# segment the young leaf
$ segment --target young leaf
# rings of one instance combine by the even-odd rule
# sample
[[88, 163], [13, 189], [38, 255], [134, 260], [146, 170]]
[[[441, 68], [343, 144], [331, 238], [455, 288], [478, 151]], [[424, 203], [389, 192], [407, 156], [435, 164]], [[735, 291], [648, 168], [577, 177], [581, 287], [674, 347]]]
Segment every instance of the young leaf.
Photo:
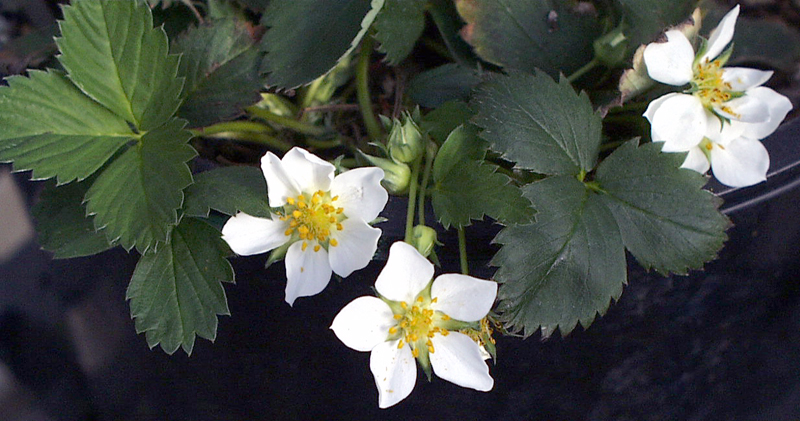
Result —
[[497, 167], [483, 161], [486, 149], [485, 143], [476, 136], [474, 128], [462, 126], [452, 132], [439, 151], [433, 166], [432, 173], [435, 184], [432, 190], [432, 205], [439, 221], [446, 229], [451, 226], [462, 227], [469, 225], [471, 220], [480, 220], [486, 214], [502, 223], [524, 223], [530, 221], [533, 211], [528, 200], [522, 197], [520, 190], [514, 185], [509, 177], [495, 172]]
[[262, 72], [267, 73], [266, 84], [270, 86], [293, 88], [310, 82], [332, 69], [341, 57], [351, 52], [358, 44], [383, 6], [385, 0], [272, 0], [264, 14], [262, 24], [269, 28], [261, 41], [261, 49], [267, 52], [261, 67]]
[[88, 95], [142, 131], [154, 129], [169, 119], [179, 106], [182, 81], [177, 78], [178, 56], [168, 55], [168, 40], [163, 28], [153, 28], [152, 16], [149, 8], [140, 1], [90, 0], [79, 0], [64, 8], [64, 21], [60, 22], [62, 37], [56, 40], [61, 52], [59, 60], [68, 73], [70, 79]]
[[420, 124], [421, 129], [429, 135], [439, 144], [443, 144], [451, 132], [461, 125], [470, 125], [470, 120], [474, 113], [465, 102], [457, 101], [448, 101], [425, 115]]
[[425, 26], [425, 0], [394, 0], [388, 2], [377, 16], [374, 23], [376, 31], [375, 37], [380, 43], [379, 51], [386, 53], [386, 61], [391, 65], [397, 65], [410, 54], [417, 40], [421, 35]]
[[119, 149], [133, 139], [134, 135], [124, 120], [115, 115], [82, 93], [59, 71], [46, 72], [31, 70], [28, 77], [14, 76], [7, 79], [9, 86], [0, 88], [0, 162], [14, 162], [15, 171], [33, 169], [33, 179], [43, 179], [55, 177], [60, 185], [75, 180], [83, 180], [95, 172]]
[[460, 33], [482, 59], [498, 65], [531, 73], [540, 68], [554, 77], [560, 73], [570, 74], [593, 59], [592, 41], [600, 35], [601, 26], [594, 9], [582, 10], [573, 9], [571, 2], [548, 0], [544, 1], [456, 0], [458, 11], [467, 24]]
[[579, 321], [586, 328], [594, 319], [597, 313], [604, 314], [612, 299], [619, 298], [627, 276], [624, 250], [621, 237], [612, 214], [583, 183], [570, 176], [555, 176], [524, 186], [523, 193], [537, 211], [536, 222], [526, 225], [514, 225], [504, 228], [494, 241], [503, 245], [490, 264], [500, 267], [494, 276], [501, 284], [498, 294], [500, 302], [498, 308], [507, 327], [514, 330], [524, 330], [524, 335], [529, 336], [541, 326], [543, 336], [547, 337], [558, 327], [563, 335], [569, 333]]
[[218, 322], [217, 315], [230, 315], [222, 282], [234, 282], [234, 272], [225, 257], [227, 247], [220, 237], [220, 232], [201, 221], [185, 217], [171, 233], [171, 241], [158, 249], [145, 253], [137, 265], [127, 291], [126, 298], [130, 300], [131, 314], [134, 319], [137, 333], [145, 332], [148, 345], [152, 348], [159, 344], [166, 353], [173, 354], [180, 346], [188, 355], [192, 352], [196, 335], [212, 341], [216, 336]]
[[172, 119], [164, 125], [145, 134], [136, 145], [130, 147], [102, 171], [86, 194], [88, 212], [95, 215], [95, 223], [98, 229], [105, 227], [107, 237], [118, 242], [128, 251], [134, 246], [142, 253], [160, 242], [166, 242], [171, 228], [177, 223], [177, 210], [183, 202], [183, 189], [192, 183], [192, 177], [186, 162], [195, 156], [196, 152], [187, 143], [191, 135], [182, 129], [185, 124], [183, 120]]
[[660, 154], [661, 144], [649, 143], [637, 148], [637, 142], [632, 141], [623, 145], [598, 166], [596, 180], [607, 194], [601, 196], [604, 203], [614, 215], [621, 232], [624, 244], [642, 266], [648, 269], [652, 268], [663, 274], [671, 272], [685, 274], [688, 269], [700, 267], [705, 262], [714, 258], [726, 239], [725, 231], [730, 225], [728, 219], [717, 210], [722, 200], [702, 188], [706, 181], [705, 177], [693, 171], [678, 169], [684, 158], [683, 154]]
[[59, 259], [87, 256], [102, 252], [112, 247], [102, 230], [97, 232], [91, 217], [86, 215], [86, 209], [82, 202], [88, 187], [88, 181], [82, 183], [74, 182], [66, 185], [56, 186], [55, 182], [49, 181], [42, 191], [38, 201], [32, 209], [32, 214], [36, 220], [37, 240], [43, 249], [54, 253], [54, 258]]
[[191, 29], [173, 43], [171, 52], [181, 55], [179, 74], [186, 78], [182, 96], [184, 101], [178, 110], [178, 116], [187, 119], [191, 127], [201, 127], [230, 119], [242, 113], [242, 107], [258, 102], [260, 97], [258, 93], [261, 87], [258, 71], [261, 56], [247, 30], [241, 22], [233, 19], [211, 21]]
[[241, 211], [253, 216], [267, 218], [271, 217], [267, 194], [267, 187], [263, 173], [259, 168], [234, 166], [236, 167], [224, 167], [208, 171], [195, 175], [195, 182], [185, 190], [184, 215], [207, 218], [211, 209], [218, 211], [231, 216]]
[[635, 140], [620, 147], [598, 167], [596, 181], [582, 183], [571, 176], [554, 176], [524, 187], [524, 194], [538, 211], [536, 223], [510, 226], [499, 233], [495, 240], [503, 246], [491, 263], [499, 267], [495, 277], [502, 285], [498, 294], [503, 319], [512, 330], [524, 330], [526, 337], [541, 326], [543, 335], [548, 336], [558, 327], [563, 334], [569, 333], [579, 321], [586, 328], [598, 313], [603, 314], [612, 299], [618, 298], [626, 281], [625, 247], [645, 266], [665, 274], [669, 272], [684, 273], [714, 258], [725, 240], [725, 230], [729, 225], [727, 218], [718, 211], [719, 199], [703, 189], [704, 176], [679, 167], [684, 158], [681, 154], [660, 154], [660, 145], [651, 143], [638, 147]]
[[478, 112], [473, 122], [484, 129], [480, 136], [489, 142], [490, 149], [501, 154], [504, 159], [516, 162], [517, 167], [551, 175], [578, 175], [582, 170], [588, 172], [595, 166], [601, 141], [601, 117], [592, 110], [591, 102], [585, 93], [577, 94], [563, 76], [558, 84], [543, 72], [538, 71], [533, 75], [515, 72], [508, 76], [497, 76], [477, 88], [470, 106]]

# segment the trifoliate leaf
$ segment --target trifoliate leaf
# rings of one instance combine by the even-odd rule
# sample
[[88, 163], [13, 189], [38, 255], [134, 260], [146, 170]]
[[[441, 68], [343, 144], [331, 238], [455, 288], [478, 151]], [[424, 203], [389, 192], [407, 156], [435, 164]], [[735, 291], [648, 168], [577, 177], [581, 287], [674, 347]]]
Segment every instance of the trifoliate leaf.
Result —
[[465, 102], [458, 101], [448, 101], [425, 115], [420, 124], [421, 129], [433, 138], [438, 144], [442, 144], [453, 130], [462, 125], [470, 125], [469, 120], [473, 117], [474, 113]]
[[191, 127], [200, 127], [231, 119], [242, 113], [243, 107], [257, 102], [260, 98], [259, 91], [261, 87], [258, 71], [261, 56], [243, 23], [234, 19], [227, 19], [208, 22], [198, 27], [190, 29], [172, 45], [172, 53], [182, 54], [178, 73], [186, 78], [183, 93], [184, 101], [178, 110], [178, 116], [187, 119]]
[[385, 0], [272, 0], [264, 14], [262, 24], [269, 28], [261, 41], [261, 49], [267, 53], [262, 64], [261, 71], [268, 74], [266, 78], [266, 85], [287, 88], [293, 88], [310, 82], [332, 69], [341, 57], [350, 53], [359, 43], [383, 6]]
[[684, 160], [683, 154], [660, 154], [660, 144], [652, 143], [637, 147], [634, 140], [623, 145], [598, 166], [596, 180], [607, 194], [601, 195], [604, 203], [615, 216], [626, 247], [642, 266], [654, 269], [663, 274], [671, 272], [685, 274], [688, 269], [701, 267], [703, 263], [714, 258], [726, 239], [724, 232], [730, 225], [729, 220], [717, 210], [722, 201], [711, 193], [702, 189], [707, 179], [698, 173], [678, 168]]
[[59, 60], [67, 71], [70, 79], [85, 93], [142, 131], [151, 130], [163, 124], [174, 114], [180, 103], [179, 95], [182, 88], [182, 81], [177, 78], [178, 56], [168, 55], [168, 40], [163, 28], [153, 28], [152, 16], [149, 8], [142, 1], [88, 0], [79, 0], [64, 8], [64, 21], [60, 22], [62, 37], [56, 40], [61, 52]]
[[655, 40], [656, 36], [668, 28], [676, 25], [690, 18], [692, 12], [699, 2], [698, 0], [677, 0], [666, 2], [662, 0], [614, 0], [615, 5], [619, 10], [626, 28], [624, 32], [628, 38], [630, 48], [635, 49], [640, 45], [649, 43]]
[[591, 102], [585, 93], [577, 94], [563, 76], [558, 84], [543, 72], [537, 71], [533, 76], [516, 72], [507, 77], [499, 75], [477, 88], [470, 106], [478, 113], [473, 122], [484, 129], [480, 136], [489, 142], [491, 150], [500, 153], [504, 159], [516, 162], [517, 167], [549, 175], [578, 175], [582, 170], [588, 172], [595, 166], [601, 141], [601, 118], [592, 108]]
[[195, 175], [194, 183], [185, 190], [184, 214], [188, 216], [207, 217], [211, 209], [218, 211], [231, 216], [241, 211], [253, 216], [267, 218], [271, 217], [267, 194], [267, 187], [263, 173], [259, 168], [235, 166], [237, 167], [223, 167], [201, 173]]
[[524, 223], [530, 221], [533, 211], [528, 200], [522, 197], [520, 189], [516, 187], [507, 175], [496, 173], [497, 167], [483, 161], [486, 150], [486, 144], [476, 136], [474, 127], [461, 126], [452, 132], [437, 154], [432, 171], [434, 186], [432, 190], [432, 205], [439, 221], [446, 229], [451, 226], [462, 227], [469, 225], [471, 220], [481, 220], [486, 214], [502, 223]]
[[543, 336], [549, 336], [558, 327], [562, 334], [568, 334], [579, 321], [585, 328], [593, 321], [597, 313], [604, 314], [612, 298], [617, 299], [620, 295], [627, 276], [624, 250], [621, 237], [612, 214], [583, 183], [570, 176], [554, 176], [523, 187], [523, 195], [530, 200], [537, 211], [536, 222], [526, 225], [512, 225], [502, 230], [494, 240], [503, 246], [492, 260], [492, 265], [500, 266], [494, 277], [501, 283], [498, 295], [500, 302], [498, 308], [505, 326], [515, 331], [522, 330], [527, 337], [541, 327]]
[[152, 348], [159, 344], [167, 354], [173, 354], [180, 346], [188, 355], [192, 352], [196, 336], [214, 341], [218, 324], [217, 315], [230, 315], [222, 282], [234, 282], [234, 272], [226, 259], [227, 247], [220, 237], [220, 232], [201, 221], [191, 218], [185, 218], [172, 232], [170, 242], [159, 248], [145, 253], [137, 265], [127, 291], [127, 297], [130, 301], [131, 314], [134, 319], [137, 333], [145, 332], [148, 345]]
[[495, 241], [503, 245], [491, 263], [499, 268], [495, 277], [502, 284], [498, 294], [501, 317], [511, 330], [523, 330], [526, 337], [540, 327], [544, 336], [548, 336], [558, 327], [563, 334], [569, 333], [579, 321], [586, 328], [597, 314], [604, 314], [611, 299], [618, 299], [626, 279], [625, 247], [646, 267], [666, 272], [685, 273], [688, 268], [697, 268], [714, 257], [723, 244], [728, 221], [717, 209], [720, 200], [702, 188], [705, 179], [701, 175], [679, 167], [683, 160], [682, 154], [661, 154], [659, 144], [648, 144], [640, 147], [633, 141], [620, 147], [598, 167], [596, 180], [583, 183], [572, 176], [554, 176], [523, 187], [524, 194], [538, 211], [536, 221], [530, 224], [509, 226], [501, 231]]
[[89, 181], [81, 182], [75, 182], [57, 187], [54, 181], [47, 182], [31, 212], [36, 221], [37, 241], [44, 250], [54, 253], [54, 258], [59, 259], [92, 255], [106, 250], [112, 247], [103, 231], [97, 231], [91, 217], [86, 215], [86, 210], [82, 200], [88, 188]]
[[376, 30], [375, 37], [380, 43], [378, 50], [386, 54], [386, 61], [391, 65], [397, 65], [410, 54], [417, 40], [421, 35], [425, 26], [425, 8], [426, 0], [394, 0], [387, 3], [375, 19], [374, 25]]
[[448, 101], [455, 100], [467, 101], [473, 88], [480, 84], [483, 80], [476, 70], [456, 64], [450, 63], [420, 73], [410, 81], [407, 93], [413, 101], [425, 107], [437, 107]]
[[593, 8], [575, 8], [571, 2], [551, 0], [529, 1], [479, 0], [455, 0], [458, 11], [467, 24], [461, 31], [462, 37], [472, 46], [479, 57], [497, 65], [532, 73], [539, 68], [554, 77], [559, 73], [570, 74], [593, 59], [592, 41], [601, 35], [601, 25]]
[[129, 148], [104, 169], [86, 194], [88, 212], [95, 215], [96, 228], [105, 228], [107, 238], [119, 242], [127, 251], [135, 246], [142, 253], [160, 242], [166, 242], [171, 228], [177, 223], [177, 210], [183, 202], [183, 189], [192, 183], [192, 177], [186, 162], [195, 156], [196, 152], [187, 143], [191, 135], [182, 129], [186, 121], [173, 119], [162, 126], [146, 133], [138, 143]]
[[14, 76], [7, 79], [9, 87], [0, 87], [0, 162], [14, 162], [14, 168], [18, 171], [33, 169], [33, 179], [57, 178], [59, 184], [85, 179], [95, 172], [120, 148], [135, 137], [125, 121], [92, 100], [75, 87], [62, 73], [55, 71], [44, 72], [31, 70], [28, 77]]

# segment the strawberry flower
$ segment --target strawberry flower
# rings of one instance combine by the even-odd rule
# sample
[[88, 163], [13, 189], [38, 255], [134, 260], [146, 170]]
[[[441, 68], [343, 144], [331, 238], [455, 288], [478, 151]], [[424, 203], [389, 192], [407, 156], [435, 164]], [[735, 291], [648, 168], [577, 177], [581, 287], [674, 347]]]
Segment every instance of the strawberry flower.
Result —
[[388, 199], [388, 194], [380, 184], [384, 174], [381, 169], [372, 167], [354, 169], [334, 176], [335, 169], [333, 165], [296, 146], [281, 159], [269, 151], [260, 162], [267, 183], [269, 204], [275, 210], [270, 219], [255, 217], [241, 212], [230, 218], [222, 228], [222, 237], [236, 254], [253, 255], [284, 247], [287, 282], [284, 300], [291, 305], [299, 297], [315, 295], [326, 287], [333, 272], [344, 278], [368, 264], [376, 250], [381, 230], [370, 226], [368, 222], [373, 221], [383, 209]]
[[497, 290], [497, 283], [459, 274], [442, 274], [432, 281], [435, 267], [412, 246], [403, 242], [396, 242], [391, 247], [387, 264], [376, 280], [375, 288], [380, 297], [365, 296], [357, 298], [342, 309], [334, 319], [331, 328], [344, 345], [358, 351], [370, 351], [370, 366], [379, 394], [379, 408], [387, 408], [406, 398], [414, 388], [417, 375], [415, 358], [430, 378], [430, 368], [438, 376], [460, 386], [482, 391], [492, 390], [494, 382], [484, 361], [486, 353], [474, 334], [485, 328], [482, 323], [495, 301]]

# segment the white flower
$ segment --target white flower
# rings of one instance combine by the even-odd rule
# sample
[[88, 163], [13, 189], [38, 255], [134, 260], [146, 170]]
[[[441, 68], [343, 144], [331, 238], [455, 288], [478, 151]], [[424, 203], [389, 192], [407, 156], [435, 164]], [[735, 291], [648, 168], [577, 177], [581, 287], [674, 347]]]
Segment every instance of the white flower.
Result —
[[662, 152], [681, 152], [695, 150], [707, 137], [708, 131], [720, 127], [719, 121], [747, 123], [753, 126], [749, 131], [755, 135], [751, 140], [761, 139], [774, 131], [792, 107], [788, 99], [769, 88], [760, 86], [771, 77], [773, 72], [746, 68], [723, 67], [729, 55], [729, 51], [724, 51], [732, 39], [739, 10], [738, 5], [721, 20], [697, 55], [687, 37], [678, 30], [666, 31], [667, 42], [649, 44], [644, 51], [644, 59], [650, 78], [663, 83], [676, 86], [690, 84], [690, 88], [684, 93], [672, 93], [653, 100], [644, 115], [651, 122], [651, 133], [653, 141], [663, 141]]
[[368, 225], [383, 210], [389, 195], [380, 184], [384, 171], [375, 167], [353, 169], [334, 177], [335, 169], [333, 165], [300, 148], [293, 148], [281, 159], [269, 152], [260, 160], [266, 180], [270, 207], [281, 209], [269, 219], [254, 217], [241, 212], [227, 220], [222, 230], [222, 237], [236, 254], [243, 255], [260, 254], [286, 245], [286, 268], [287, 282], [284, 299], [291, 305], [297, 297], [316, 295], [328, 285], [332, 271], [344, 278], [368, 264], [376, 250], [381, 230]]
[[461, 386], [481, 391], [490, 391], [494, 383], [484, 359], [480, 345], [468, 335], [457, 330], [478, 330], [496, 298], [497, 283], [459, 274], [442, 274], [432, 281], [435, 267], [412, 246], [403, 242], [396, 242], [391, 247], [387, 264], [376, 280], [375, 287], [380, 297], [363, 296], [356, 299], [343, 308], [334, 319], [331, 328], [345, 345], [358, 351], [371, 351], [370, 365], [379, 393], [379, 407], [384, 408], [394, 405], [409, 395], [414, 387], [417, 375], [415, 357], [429, 376], [431, 366], [437, 376]]

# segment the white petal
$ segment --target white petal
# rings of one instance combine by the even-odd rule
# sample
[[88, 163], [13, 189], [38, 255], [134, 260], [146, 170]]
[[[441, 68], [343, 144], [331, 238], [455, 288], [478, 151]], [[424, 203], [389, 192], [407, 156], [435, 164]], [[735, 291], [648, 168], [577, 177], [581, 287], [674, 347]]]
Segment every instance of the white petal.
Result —
[[338, 241], [338, 246], [329, 246], [328, 253], [329, 253], [330, 265], [334, 272], [340, 276], [345, 277], [349, 276], [353, 271], [361, 269], [368, 265], [376, 251], [378, 240], [381, 235], [381, 230], [370, 226], [365, 222], [356, 218], [350, 218], [343, 221], [341, 231], [334, 229], [330, 236]]
[[748, 91], [746, 95], [758, 98], [766, 107], [768, 111], [769, 117], [767, 121], [763, 123], [749, 124], [743, 124], [744, 128], [743, 136], [753, 139], [762, 139], [768, 136], [774, 132], [792, 108], [792, 104], [788, 98], [767, 87], [757, 87]]
[[494, 303], [497, 293], [497, 282], [483, 280], [460, 274], [444, 274], [437, 277], [434, 281], [431, 288], [431, 297], [437, 297], [437, 302], [431, 304], [431, 308], [441, 311], [454, 319], [469, 322], [477, 321], [485, 317]]
[[711, 151], [711, 165], [714, 176], [723, 184], [733, 187], [743, 187], [753, 185], [766, 180], [766, 174], [769, 168], [769, 156], [767, 151], [760, 141], [742, 137], [729, 142], [727, 146], [721, 147], [717, 144]]
[[687, 155], [681, 167], [693, 170], [701, 174], [705, 174], [710, 168], [710, 164], [707, 157], [702, 151], [699, 146], [689, 150]]
[[331, 328], [339, 339], [347, 346], [352, 349], [363, 352], [370, 351], [379, 344], [386, 341], [389, 329], [397, 323], [393, 318], [393, 314], [389, 306], [377, 297], [363, 296], [356, 299], [348, 304], [337, 314], [332, 323]]
[[388, 200], [388, 194], [380, 183], [384, 176], [384, 170], [375, 167], [359, 168], [347, 171], [335, 177], [331, 185], [331, 195], [340, 197], [333, 205], [344, 208], [344, 214], [350, 218], [357, 217], [366, 222], [374, 220], [384, 208]]
[[708, 123], [706, 137], [716, 143], [725, 144], [728, 140], [737, 138], [743, 135], [745, 123], [741, 123], [734, 121], [722, 123], [720, 119], [714, 116], [708, 119]]
[[275, 154], [268, 152], [261, 160], [261, 166], [266, 180], [268, 192], [269, 203], [271, 207], [280, 207], [286, 204], [288, 197], [295, 197], [300, 194], [300, 189], [293, 177], [293, 175], [287, 174], [281, 161]]
[[652, 125], [653, 116], [660, 106], [666, 101], [671, 98], [683, 94], [677, 93], [669, 93], [657, 98], [649, 103], [647, 109], [643, 115]]
[[724, 81], [730, 84], [733, 91], [744, 91], [761, 85], [771, 78], [774, 72], [772, 71], [766, 71], [748, 68], [734, 67], [724, 67], [722, 77]]
[[677, 94], [670, 96], [659, 103], [657, 108], [651, 111], [651, 133], [653, 141], [663, 141], [662, 152], [679, 152], [686, 151], [698, 145], [702, 140], [707, 129], [707, 121], [710, 114], [705, 109], [699, 99], [691, 95]]
[[437, 333], [431, 340], [435, 351], [429, 354], [434, 373], [441, 378], [461, 386], [481, 391], [488, 391], [492, 389], [495, 380], [490, 376], [488, 367], [481, 354], [479, 346], [466, 335], [458, 332], [451, 332], [446, 336]]
[[375, 285], [377, 292], [390, 300], [412, 302], [418, 293], [422, 291], [433, 278], [434, 270], [433, 264], [424, 257], [413, 246], [399, 240], [390, 247], [389, 256], [386, 265], [377, 278]]
[[311, 296], [317, 294], [323, 290], [329, 282], [332, 273], [327, 253], [323, 247], [315, 252], [314, 247], [317, 241], [310, 241], [305, 251], [302, 250], [303, 241], [297, 241], [289, 247], [285, 259], [287, 279], [287, 283], [285, 291], [285, 301], [291, 306], [297, 297]]
[[665, 33], [668, 41], [660, 43], [652, 43], [646, 46], [643, 55], [649, 76], [656, 81], [670, 85], [679, 86], [686, 84], [692, 79], [693, 75], [692, 65], [694, 58], [694, 51], [691, 44], [684, 34], [677, 30], [670, 30]]
[[296, 181], [300, 190], [305, 193], [313, 193], [319, 190], [326, 192], [330, 190], [330, 186], [334, 176], [335, 168], [333, 165], [308, 152], [301, 148], [295, 147], [286, 153], [281, 161], [286, 172], [290, 174]]
[[272, 219], [260, 218], [240, 212], [228, 220], [222, 228], [222, 239], [226, 241], [232, 250], [239, 255], [251, 255], [263, 253], [285, 244], [290, 238], [284, 234], [288, 226], [288, 222], [279, 220], [278, 215], [272, 215]]
[[416, 381], [417, 373], [416, 364], [410, 346], [406, 345], [398, 349], [399, 340], [380, 343], [372, 350], [370, 358], [370, 369], [374, 377], [379, 394], [379, 408], [387, 408], [394, 405], [407, 397], [413, 389]]
[[750, 123], [762, 123], [770, 120], [769, 110], [766, 104], [761, 101], [758, 97], [746, 94], [745, 95], [722, 103], [723, 107], [713, 107], [718, 114], [730, 119]]
[[736, 21], [739, 13], [739, 6], [737, 5], [722, 18], [718, 25], [710, 34], [707, 44], [707, 50], [701, 58], [701, 62], [707, 60], [712, 61], [724, 50], [733, 38]]

